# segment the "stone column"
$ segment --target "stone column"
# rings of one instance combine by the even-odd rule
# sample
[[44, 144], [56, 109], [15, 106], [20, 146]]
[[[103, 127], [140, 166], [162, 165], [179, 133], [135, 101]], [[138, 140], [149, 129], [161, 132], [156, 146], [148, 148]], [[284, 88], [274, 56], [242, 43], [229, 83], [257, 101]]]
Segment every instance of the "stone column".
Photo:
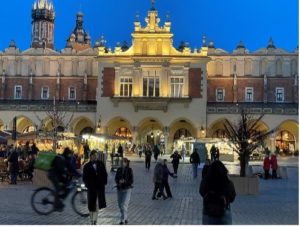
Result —
[[137, 142], [138, 132], [138, 127], [134, 126], [133, 125], [132, 138], [132, 144], [138, 145], [137, 144], [138, 140]]
[[172, 144], [172, 142], [170, 138], [169, 137], [169, 133], [170, 135], [169, 131], [169, 127], [167, 126], [165, 126], [164, 129], [163, 135], [164, 133], [165, 152], [166, 154], [172, 152], [171, 150]]
[[28, 100], [33, 100], [33, 76], [31, 72], [29, 79], [29, 85], [28, 96]]
[[264, 80], [263, 78], [264, 84], [264, 94], [263, 99], [264, 103], [267, 103], [268, 101], [268, 93], [267, 80], [267, 76], [268, 75], [264, 74]]
[[233, 102], [237, 102], [238, 100], [238, 90], [237, 87], [238, 89], [237, 82], [237, 76], [238, 75], [234, 74], [233, 81]]
[[83, 86], [83, 97], [82, 97], [85, 102], [88, 98], [87, 96], [88, 82], [87, 73], [85, 73], [83, 79], [83, 83], [84, 81]]
[[61, 77], [60, 79], [60, 74], [58, 71], [57, 75], [56, 84], [56, 95], [55, 95], [58, 100], [60, 100], [60, 90], [61, 88], [60, 83]]
[[1, 99], [4, 99], [5, 97], [5, 89], [6, 85], [5, 87], [6, 83], [6, 78], [5, 71], [4, 69], [2, 73], [2, 77], [1, 92]]

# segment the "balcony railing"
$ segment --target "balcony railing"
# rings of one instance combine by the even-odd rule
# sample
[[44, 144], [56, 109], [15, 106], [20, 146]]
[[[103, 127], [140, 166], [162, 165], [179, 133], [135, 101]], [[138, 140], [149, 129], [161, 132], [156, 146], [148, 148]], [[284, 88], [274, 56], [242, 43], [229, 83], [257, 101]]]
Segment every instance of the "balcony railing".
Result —
[[233, 114], [240, 113], [243, 108], [246, 112], [253, 114], [271, 114], [292, 115], [298, 115], [298, 103], [261, 103], [263, 102], [255, 103], [254, 102], [248, 103], [231, 103], [233, 102], [228, 103], [224, 102], [208, 102], [207, 105], [207, 113], [210, 114], [218, 113], [219, 114]]
[[[33, 111], [47, 111], [53, 108], [53, 100], [0, 100], [0, 111]], [[96, 112], [97, 102], [95, 101], [56, 101], [56, 106], [58, 110], [70, 112]]]

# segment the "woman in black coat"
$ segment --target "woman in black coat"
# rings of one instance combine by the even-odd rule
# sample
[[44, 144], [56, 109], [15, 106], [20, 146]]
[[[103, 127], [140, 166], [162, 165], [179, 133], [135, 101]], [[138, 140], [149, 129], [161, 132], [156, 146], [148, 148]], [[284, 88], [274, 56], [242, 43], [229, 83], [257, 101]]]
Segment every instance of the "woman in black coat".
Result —
[[[107, 174], [106, 169], [102, 161], [98, 160], [97, 159], [97, 153], [94, 149], [90, 153], [90, 161], [84, 165], [83, 170], [83, 181], [85, 184], [88, 190], [88, 208], [90, 212], [90, 216], [92, 224], [95, 225], [97, 224], [98, 210], [98, 208], [101, 209], [106, 207], [105, 192], [105, 186], [107, 183]], [[97, 208], [97, 202], [98, 200], [98, 206]]]
[[8, 168], [10, 175], [10, 184], [17, 184], [17, 176], [19, 171], [18, 154], [16, 150], [14, 148], [13, 151], [9, 154], [8, 159]]
[[[199, 190], [200, 193], [203, 198], [203, 213], [202, 220], [203, 224], [208, 224], [212, 225], [221, 224], [232, 224], [232, 220], [230, 208], [230, 204], [234, 201], [236, 194], [235, 189], [233, 183], [229, 179], [227, 174], [228, 172], [226, 168], [222, 162], [217, 160], [211, 164], [201, 182]], [[221, 206], [219, 206], [221, 200], [223, 206]], [[218, 205], [216, 209], [216, 200]], [[220, 210], [222, 212], [215, 212]], [[222, 207], [222, 209], [218, 208]]]

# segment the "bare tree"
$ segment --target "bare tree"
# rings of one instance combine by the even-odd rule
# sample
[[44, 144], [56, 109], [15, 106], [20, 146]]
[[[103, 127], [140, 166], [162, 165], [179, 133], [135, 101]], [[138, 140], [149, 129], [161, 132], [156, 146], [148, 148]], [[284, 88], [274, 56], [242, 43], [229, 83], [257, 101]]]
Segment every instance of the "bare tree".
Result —
[[[56, 102], [55, 97], [54, 98], [53, 103], [52, 105], [48, 105], [46, 109], [45, 108], [45, 113], [47, 117], [45, 119], [41, 119], [35, 112], [35, 114], [40, 123], [39, 129], [43, 131], [44, 132], [46, 136], [48, 136], [52, 137], [53, 143], [52, 148], [54, 152], [56, 152], [58, 137], [58, 127], [61, 127], [60, 126], [64, 128], [64, 130], [69, 128], [69, 126], [74, 116], [74, 111], [73, 113], [72, 111], [71, 116], [67, 116], [71, 113], [66, 111], [64, 110], [68, 109], [65, 102], [64, 101], [60, 102]], [[51, 130], [49, 131], [47, 130], [46, 125], [46, 121], [50, 119], [51, 126]]]
[[276, 130], [269, 131], [260, 129], [260, 121], [265, 115], [260, 115], [257, 119], [251, 115], [247, 113], [242, 108], [240, 118], [237, 122], [233, 123], [226, 119], [224, 124], [225, 132], [226, 137], [233, 143], [233, 148], [235, 152], [239, 155], [240, 163], [240, 176], [245, 178], [246, 172], [246, 165], [248, 164], [249, 158], [253, 151], [259, 146], [264, 144], [264, 140], [272, 133]]

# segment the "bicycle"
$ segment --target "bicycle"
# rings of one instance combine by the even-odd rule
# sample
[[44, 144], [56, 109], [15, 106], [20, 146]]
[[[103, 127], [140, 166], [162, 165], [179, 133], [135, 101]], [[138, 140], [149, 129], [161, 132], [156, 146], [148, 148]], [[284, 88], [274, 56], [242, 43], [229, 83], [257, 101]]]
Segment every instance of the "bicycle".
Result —
[[[55, 196], [55, 192], [54, 190], [47, 187], [41, 187], [37, 189], [36, 189], [32, 195], [31, 198], [31, 205], [34, 211], [39, 214], [42, 215], [47, 215], [55, 211], [56, 210], [54, 206]], [[67, 196], [66, 197], [70, 195], [73, 190], [74, 192], [73, 196], [72, 194], [71, 203], [72, 207], [75, 212], [79, 215], [85, 217], [89, 216], [89, 213], [87, 203], [87, 189], [85, 185], [81, 183], [80, 184], [78, 180], [72, 180], [70, 184], [67, 188], [68, 192], [69, 191]]]

